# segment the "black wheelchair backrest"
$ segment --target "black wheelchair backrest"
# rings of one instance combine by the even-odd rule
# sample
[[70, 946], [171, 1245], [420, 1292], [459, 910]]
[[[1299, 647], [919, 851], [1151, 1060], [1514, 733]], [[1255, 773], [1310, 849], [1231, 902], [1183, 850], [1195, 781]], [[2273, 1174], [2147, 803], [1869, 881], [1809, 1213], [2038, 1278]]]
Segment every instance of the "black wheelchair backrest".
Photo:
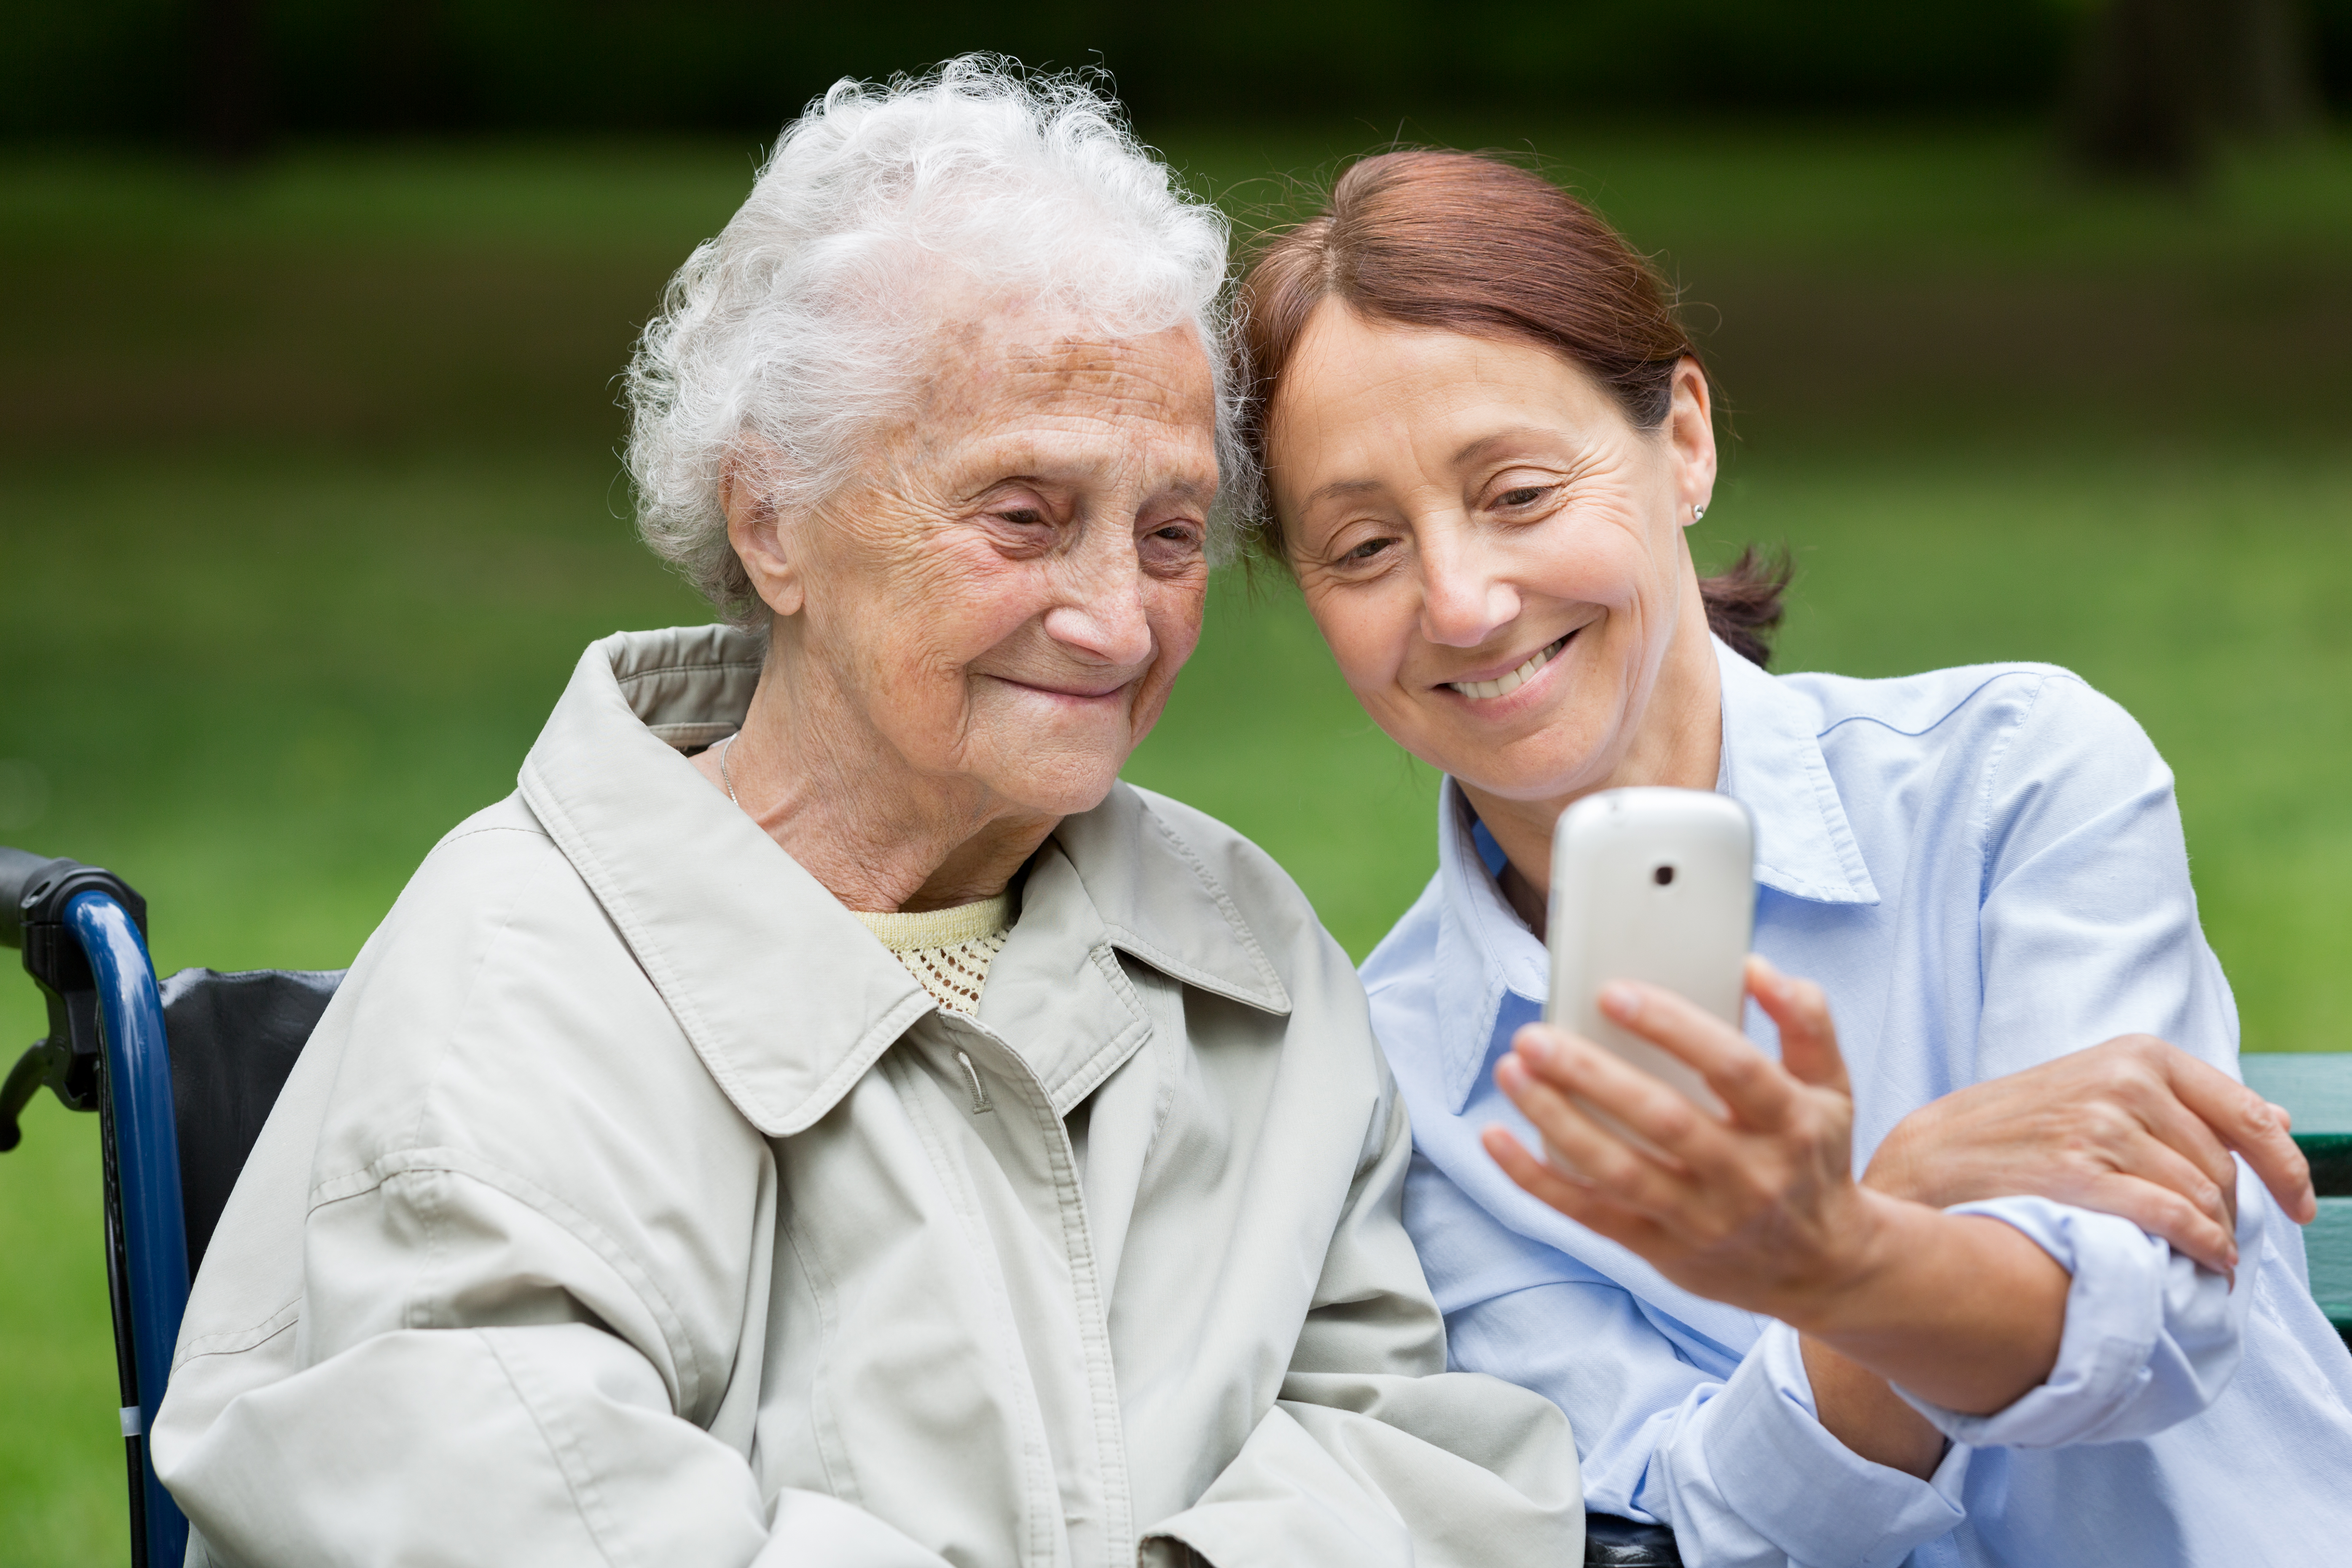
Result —
[[168, 1037], [190, 1276], [193, 1279], [239, 1174], [298, 1057], [343, 977], [343, 972], [259, 971], [225, 973], [191, 968], [173, 974], [160, 986]]

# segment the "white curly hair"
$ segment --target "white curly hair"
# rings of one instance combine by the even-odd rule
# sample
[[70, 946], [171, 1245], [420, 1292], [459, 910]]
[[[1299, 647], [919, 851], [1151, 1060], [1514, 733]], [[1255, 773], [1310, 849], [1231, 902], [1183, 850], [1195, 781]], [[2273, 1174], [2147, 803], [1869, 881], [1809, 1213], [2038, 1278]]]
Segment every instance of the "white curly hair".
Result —
[[[758, 437], [782, 457], [766, 476], [771, 502], [790, 510], [820, 502], [856, 474], [875, 428], [909, 407], [937, 344], [941, 275], [981, 286], [983, 298], [1017, 297], [1121, 339], [1189, 323], [1199, 335], [1215, 374], [1217, 449], [1227, 495], [1247, 489], [1222, 296], [1227, 280], [1228, 223], [1219, 210], [1179, 189], [1168, 167], [1134, 136], [1118, 105], [1084, 75], [1030, 73], [1003, 57], [968, 54], [919, 79], [838, 82], [782, 132], [739, 212], [670, 279], [660, 311], [646, 324], [625, 375], [631, 426], [626, 451], [642, 537], [737, 625], [756, 626], [762, 609], [730, 543], [719, 491], [723, 467], [746, 437]], [[1238, 524], [1222, 505], [1211, 521], [1212, 561], [1231, 558]]]

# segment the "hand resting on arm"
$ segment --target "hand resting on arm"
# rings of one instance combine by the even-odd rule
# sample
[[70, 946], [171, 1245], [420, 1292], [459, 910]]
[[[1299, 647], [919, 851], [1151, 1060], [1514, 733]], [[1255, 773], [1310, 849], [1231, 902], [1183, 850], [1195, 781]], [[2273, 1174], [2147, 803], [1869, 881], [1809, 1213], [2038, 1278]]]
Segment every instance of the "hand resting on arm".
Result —
[[2231, 1273], [2236, 1266], [2233, 1152], [2242, 1157], [2295, 1223], [2308, 1224], [2317, 1211], [2307, 1163], [2293, 1142], [2286, 1111], [2207, 1063], [2151, 1035], [2131, 1035], [1954, 1091], [1904, 1117], [1874, 1152], [1862, 1180], [1870, 1188], [1937, 1207], [2024, 1193], [2127, 1219], [2215, 1272]]
[[[1603, 989], [1601, 1005], [1611, 1018], [1694, 1065], [1726, 1103], [1721, 1119], [1586, 1040], [1540, 1024], [1521, 1030], [1496, 1079], [1544, 1138], [1552, 1157], [1540, 1161], [1501, 1127], [1487, 1130], [1486, 1146], [1518, 1184], [1589, 1228], [1633, 1250], [1685, 1289], [1780, 1319], [1800, 1331], [1822, 1425], [1863, 1457], [1925, 1475], [1943, 1450], [1940, 1436], [1884, 1385], [1895, 1383], [1924, 1401], [1968, 1415], [2000, 1411], [2042, 1383], [2056, 1362], [2070, 1276], [2035, 1243], [1999, 1219], [1953, 1215], [1855, 1183], [1851, 1173], [1852, 1100], [1825, 1000], [1818, 988], [1750, 959], [1748, 988], [1780, 1028], [1783, 1060], [1777, 1065], [1728, 1026], [1663, 989], [1622, 982]], [[1648, 1142], [1645, 1149], [1579, 1106], [1581, 1100]]]

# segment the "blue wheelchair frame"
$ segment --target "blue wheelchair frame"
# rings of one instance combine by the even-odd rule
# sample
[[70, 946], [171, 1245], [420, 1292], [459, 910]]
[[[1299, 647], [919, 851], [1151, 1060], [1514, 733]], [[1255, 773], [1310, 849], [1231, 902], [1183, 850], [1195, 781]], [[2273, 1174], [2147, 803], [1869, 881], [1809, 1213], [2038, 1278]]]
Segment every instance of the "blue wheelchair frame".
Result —
[[12, 1070], [0, 1095], [0, 1151], [14, 1147], [21, 1136], [16, 1119], [26, 1101], [46, 1082], [70, 1108], [99, 1111], [105, 1171], [108, 1265], [131, 1500], [132, 1560], [137, 1568], [176, 1568], [184, 1556], [189, 1524], [155, 1474], [145, 1439], [164, 1394], [191, 1285], [172, 1074], [161, 993], [144, 937], [144, 900], [104, 870], [0, 849], [0, 941], [25, 948], [25, 966], [48, 997], [51, 1033]]

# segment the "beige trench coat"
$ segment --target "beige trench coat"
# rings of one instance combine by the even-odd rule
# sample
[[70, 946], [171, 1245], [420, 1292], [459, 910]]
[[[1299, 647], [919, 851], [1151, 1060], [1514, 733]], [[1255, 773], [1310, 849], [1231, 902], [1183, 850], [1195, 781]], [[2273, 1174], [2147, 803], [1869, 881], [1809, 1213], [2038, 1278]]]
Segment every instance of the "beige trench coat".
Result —
[[157, 1468], [201, 1534], [190, 1560], [247, 1564], [1060, 1565], [1179, 1562], [1183, 1542], [1217, 1565], [1575, 1564], [1582, 1524], [1576, 1453], [1558, 1409], [1514, 1385], [1444, 1370], [1443, 1327], [1398, 1216], [1410, 1138], [1350, 965], [1290, 880], [1252, 845], [1201, 814], [1129, 786], [1060, 828], [1033, 860], [976, 1024], [943, 1014], [850, 914], [680, 756], [737, 726], [760, 668], [757, 642], [709, 628], [613, 637], [591, 647], [521, 771], [520, 790], [438, 844], [362, 954], [295, 1070], [210, 1246], [152, 1437]]

